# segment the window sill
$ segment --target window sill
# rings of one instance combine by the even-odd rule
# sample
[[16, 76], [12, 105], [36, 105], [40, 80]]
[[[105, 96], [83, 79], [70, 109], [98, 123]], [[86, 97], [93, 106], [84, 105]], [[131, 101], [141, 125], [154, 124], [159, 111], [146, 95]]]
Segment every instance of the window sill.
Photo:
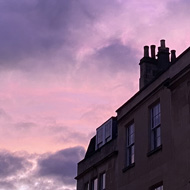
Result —
[[157, 147], [149, 152], [147, 153], [147, 157], [148, 157], [162, 150], [162, 145], [158, 146], [160, 147]]
[[128, 166], [122, 169], [123, 173], [132, 168], [136, 165], [135, 164], [136, 163], [131, 164]]

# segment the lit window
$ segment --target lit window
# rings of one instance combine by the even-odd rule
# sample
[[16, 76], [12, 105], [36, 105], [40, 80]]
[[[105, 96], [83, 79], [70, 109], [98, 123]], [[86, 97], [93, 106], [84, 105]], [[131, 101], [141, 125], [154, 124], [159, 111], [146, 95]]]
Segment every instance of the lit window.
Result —
[[100, 190], [105, 190], [106, 176], [106, 174], [104, 173], [100, 175], [100, 179], [99, 183], [100, 187]]
[[151, 150], [153, 150], [160, 146], [161, 144], [161, 131], [160, 126], [161, 122], [161, 118], [160, 103], [157, 104], [150, 109], [151, 123]]
[[98, 183], [97, 179], [96, 177], [93, 181], [92, 179], [92, 185], [91, 183], [92, 187], [91, 189], [94, 190], [98, 190], [98, 185], [97, 181]]
[[130, 125], [127, 128], [127, 166], [128, 166], [134, 163], [135, 161], [135, 155], [134, 151], [135, 147], [135, 130], [134, 123]]

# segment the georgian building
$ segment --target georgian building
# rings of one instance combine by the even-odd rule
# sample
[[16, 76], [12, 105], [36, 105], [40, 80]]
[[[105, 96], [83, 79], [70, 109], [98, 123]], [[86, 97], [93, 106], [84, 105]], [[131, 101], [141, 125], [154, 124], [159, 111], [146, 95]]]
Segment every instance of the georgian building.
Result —
[[118, 116], [111, 118], [103, 124], [96, 130], [96, 134], [91, 140], [84, 159], [78, 163], [77, 184], [77, 190], [176, 190], [190, 190], [190, 48], [184, 51], [181, 55], [176, 58], [174, 50], [169, 51], [169, 48], [165, 46], [165, 40], [161, 40], [161, 43], [157, 53], [155, 45], [150, 46], [150, 57], [148, 45], [144, 47], [144, 56], [140, 61], [140, 71], [139, 90], [135, 95], [119, 108], [116, 111]]

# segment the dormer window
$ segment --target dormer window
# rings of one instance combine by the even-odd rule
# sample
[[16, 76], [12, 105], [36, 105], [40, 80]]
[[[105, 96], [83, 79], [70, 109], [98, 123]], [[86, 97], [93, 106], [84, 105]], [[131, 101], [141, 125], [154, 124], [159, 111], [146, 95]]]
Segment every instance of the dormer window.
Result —
[[113, 127], [113, 118], [111, 118], [98, 128], [96, 130], [96, 150], [101, 147], [106, 143], [110, 141], [112, 139]]

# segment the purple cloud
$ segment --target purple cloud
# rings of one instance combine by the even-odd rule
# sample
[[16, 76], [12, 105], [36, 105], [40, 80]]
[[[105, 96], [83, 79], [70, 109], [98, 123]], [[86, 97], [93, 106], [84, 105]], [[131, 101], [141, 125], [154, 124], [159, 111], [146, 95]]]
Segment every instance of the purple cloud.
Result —
[[28, 167], [32, 166], [31, 165], [30, 162], [29, 162], [22, 157], [16, 156], [18, 155], [11, 154], [11, 153], [6, 151], [2, 151], [1, 153], [0, 151], [0, 178], [5, 178], [14, 175], [18, 174], [20, 172], [26, 171]]
[[69, 148], [58, 151], [54, 153], [36, 154], [30, 154], [26, 153], [18, 152], [13, 153], [8, 151], [0, 151], [0, 189], [5, 190], [9, 189], [16, 190], [21, 189], [19, 188], [24, 187], [30, 190], [41, 190], [45, 189], [52, 190], [50, 189], [59, 190], [70, 190], [74, 188], [76, 182], [74, 178], [76, 175], [76, 168], [77, 162], [81, 160], [84, 156], [85, 152], [84, 147], [77, 147]]
[[75, 184], [74, 178], [76, 175], [76, 166], [77, 162], [81, 160], [83, 158], [85, 151], [83, 147], [76, 147], [72, 148], [68, 148], [49, 155], [41, 158], [41, 159], [38, 160], [38, 170], [37, 175], [40, 177], [44, 177], [55, 178], [62, 181], [65, 184]]

